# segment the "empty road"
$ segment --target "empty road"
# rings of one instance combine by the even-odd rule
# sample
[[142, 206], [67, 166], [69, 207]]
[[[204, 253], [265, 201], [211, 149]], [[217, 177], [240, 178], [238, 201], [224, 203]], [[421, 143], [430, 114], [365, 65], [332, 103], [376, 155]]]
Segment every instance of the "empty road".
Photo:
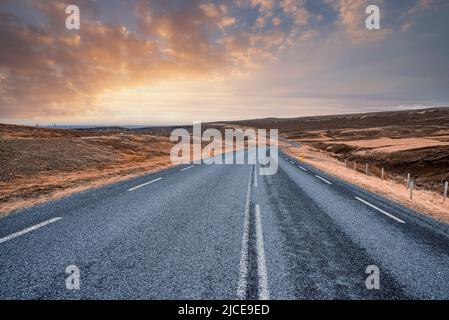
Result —
[[[278, 173], [272, 176], [259, 176], [260, 165], [183, 165], [77, 194], [15, 213], [0, 219], [0, 298], [7, 299], [318, 299], [449, 299], [449, 225], [438, 222], [364, 190], [327, 175], [304, 163], [280, 154]], [[66, 288], [67, 266], [79, 268], [79, 289], [71, 290]], [[379, 271], [379, 289], [367, 289], [367, 266], [376, 266]]]

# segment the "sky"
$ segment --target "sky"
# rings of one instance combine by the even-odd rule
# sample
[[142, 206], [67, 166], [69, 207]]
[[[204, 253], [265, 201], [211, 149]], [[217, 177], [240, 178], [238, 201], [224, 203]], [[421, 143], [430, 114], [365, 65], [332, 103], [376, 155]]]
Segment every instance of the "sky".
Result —
[[[449, 0], [278, 0], [95, 0], [0, 0], [0, 122], [23, 124], [136, 124], [147, 125], [188, 124], [194, 121], [215, 121], [270, 117], [291, 117], [449, 106]], [[367, 5], [377, 5], [380, 9], [380, 30], [368, 30], [365, 26]], [[66, 29], [67, 5], [77, 5], [80, 10], [80, 30]]]

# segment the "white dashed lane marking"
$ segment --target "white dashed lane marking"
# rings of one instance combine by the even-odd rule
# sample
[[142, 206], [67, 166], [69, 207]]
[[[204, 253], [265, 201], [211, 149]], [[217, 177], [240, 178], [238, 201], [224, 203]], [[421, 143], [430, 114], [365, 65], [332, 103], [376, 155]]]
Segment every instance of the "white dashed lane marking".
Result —
[[138, 189], [148, 185], [156, 182], [162, 180], [162, 178], [160, 177], [158, 178], [153, 180], [140, 185], [134, 187], [129, 189], [128, 191], [134, 191]]
[[330, 185], [331, 185], [333, 184], [329, 181], [323, 178], [318, 175], [315, 175], [317, 178]]
[[354, 198], [361, 202], [380, 212], [391, 218], [400, 223], [404, 223], [406, 222], [402, 220], [387, 212], [368, 202], [358, 197], [356, 197]]
[[3, 238], [0, 238], [0, 244], [20, 236], [25, 234], [43, 227], [49, 224], [53, 223], [62, 219], [61, 217], [58, 217], [51, 219], [38, 224], [30, 227], [23, 230], [10, 235]]

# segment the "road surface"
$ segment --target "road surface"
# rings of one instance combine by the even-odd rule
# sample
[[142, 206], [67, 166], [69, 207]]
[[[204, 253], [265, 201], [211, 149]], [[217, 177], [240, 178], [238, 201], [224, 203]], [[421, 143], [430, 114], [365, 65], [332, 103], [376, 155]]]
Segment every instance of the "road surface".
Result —
[[[74, 195], [15, 213], [0, 220], [0, 298], [7, 299], [340, 299], [449, 299], [449, 232], [448, 226], [328, 175], [308, 165], [281, 154], [277, 175], [259, 176], [260, 165], [183, 165]], [[80, 289], [75, 291], [66, 288], [67, 266], [75, 266], [79, 269]], [[379, 271], [380, 289], [366, 289], [367, 266], [376, 266]]]

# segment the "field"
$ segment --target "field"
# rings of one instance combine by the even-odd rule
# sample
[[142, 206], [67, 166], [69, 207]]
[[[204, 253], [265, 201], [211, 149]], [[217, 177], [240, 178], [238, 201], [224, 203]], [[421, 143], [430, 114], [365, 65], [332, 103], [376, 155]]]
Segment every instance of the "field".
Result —
[[[73, 193], [171, 166], [169, 156], [172, 145], [168, 137], [172, 127], [120, 131], [116, 128], [100, 131], [62, 130], [0, 124], [0, 214], [30, 206]], [[334, 161], [319, 161], [314, 164], [329, 171], [335, 170], [334, 163], [339, 163], [339, 168], [346, 160], [348, 169], [355, 164], [360, 172], [368, 163], [370, 175], [380, 176], [380, 168], [384, 168], [387, 179], [403, 184], [406, 175], [410, 173], [416, 187], [424, 191], [430, 191], [440, 198], [443, 191], [443, 183], [449, 179], [449, 108], [422, 110], [282, 119], [273, 118], [221, 123], [210, 123], [205, 126], [221, 129], [230, 128], [278, 128], [287, 148], [291, 147], [288, 143], [298, 144], [314, 155], [307, 160], [314, 161], [322, 155]]]
[[341, 161], [368, 165], [377, 171], [383, 167], [389, 175], [397, 179], [404, 178], [409, 172], [416, 185], [427, 189], [441, 192], [443, 182], [449, 179], [449, 108], [436, 108], [430, 109], [393, 112], [384, 112], [285, 119], [271, 118], [232, 122], [239, 125], [261, 128], [279, 128], [280, 136], [292, 142], [298, 142], [330, 156]]
[[126, 134], [92, 134], [71, 130], [46, 129], [21, 126], [0, 125], [0, 214], [16, 209], [29, 206], [72, 193], [148, 172], [155, 171], [170, 165], [169, 154], [172, 145], [167, 137], [148, 135]]
[[[126, 179], [172, 166], [170, 159], [170, 152], [173, 146], [169, 139], [170, 131], [175, 127], [156, 127], [143, 129], [105, 128], [92, 128], [86, 131], [82, 130], [52, 129], [0, 124], [0, 215], [19, 209], [32, 206], [50, 200], [57, 199], [70, 194]], [[209, 143], [203, 141], [202, 148]], [[191, 159], [193, 159], [192, 148]]]

